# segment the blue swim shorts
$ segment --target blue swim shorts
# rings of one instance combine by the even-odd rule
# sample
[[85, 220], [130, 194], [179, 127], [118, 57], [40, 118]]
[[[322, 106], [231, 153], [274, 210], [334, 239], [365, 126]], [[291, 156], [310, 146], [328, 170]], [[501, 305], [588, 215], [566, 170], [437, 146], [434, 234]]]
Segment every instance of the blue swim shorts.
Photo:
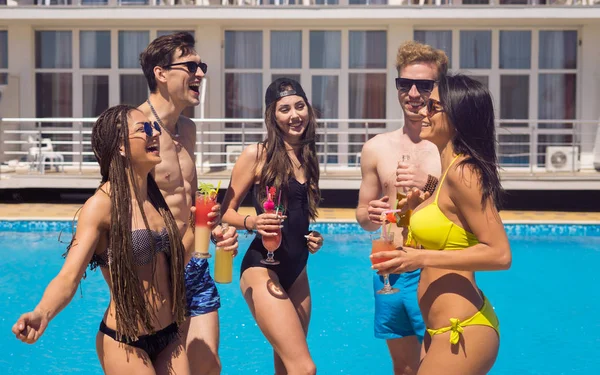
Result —
[[185, 272], [186, 297], [187, 303], [187, 315], [192, 317], [209, 313], [216, 310], [220, 307], [220, 297], [214, 281], [210, 275], [208, 263], [207, 259], [202, 259], [193, 257], [187, 265]]
[[[399, 293], [383, 295], [374, 293], [375, 299], [374, 334], [376, 338], [388, 340], [412, 336], [416, 335], [420, 342], [422, 342], [425, 330], [425, 326], [418, 303], [417, 292], [417, 288], [420, 277], [420, 269], [409, 273], [397, 274], [391, 274], [389, 277], [391, 285], [400, 290]], [[384, 284], [383, 277], [374, 273], [374, 277], [373, 282], [374, 292], [380, 290]]]

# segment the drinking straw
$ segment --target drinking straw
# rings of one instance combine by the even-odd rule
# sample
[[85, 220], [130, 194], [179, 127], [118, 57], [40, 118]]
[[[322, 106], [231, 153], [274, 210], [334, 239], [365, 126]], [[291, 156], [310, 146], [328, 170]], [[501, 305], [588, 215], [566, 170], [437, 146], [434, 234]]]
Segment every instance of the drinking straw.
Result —
[[280, 205], [281, 193], [281, 189], [279, 189], [278, 201], [277, 204], [276, 214], [277, 216], [278, 212]]
[[269, 198], [269, 188], [267, 185], [266, 188], [267, 200], [271, 200]]
[[[388, 241], [388, 239], [387, 232], [389, 232], [391, 227], [391, 222], [388, 222], [387, 231], [386, 228], [385, 222], [383, 225], [382, 228], [382, 234], [384, 238], [384, 240]], [[382, 215], [387, 216], [388, 213], [393, 213], [400, 212], [403, 210], [399, 209], [394, 209], [396, 210], [387, 210], [382, 213]]]
[[220, 188], [221, 183], [221, 180], [219, 180], [218, 183], [216, 190], [216, 194], [218, 197], [218, 193]]

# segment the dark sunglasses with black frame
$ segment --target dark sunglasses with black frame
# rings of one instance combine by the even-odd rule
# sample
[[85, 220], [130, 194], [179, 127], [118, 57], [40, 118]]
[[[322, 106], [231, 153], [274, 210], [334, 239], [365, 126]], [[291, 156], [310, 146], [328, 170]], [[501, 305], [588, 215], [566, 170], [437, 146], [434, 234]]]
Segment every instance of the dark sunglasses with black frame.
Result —
[[414, 84], [420, 93], [431, 93], [433, 90], [436, 83], [436, 80], [415, 79], [411, 79], [398, 77], [395, 80], [397, 90], [404, 92], [410, 91]]
[[203, 73], [206, 74], [207, 72], [207, 64], [203, 62], [198, 63], [194, 61], [185, 61], [187, 62], [183, 62], [175, 63], [164, 66], [164, 68], [169, 68], [174, 66], [178, 66], [185, 65], [190, 73], [194, 75], [197, 71], [199, 67]]

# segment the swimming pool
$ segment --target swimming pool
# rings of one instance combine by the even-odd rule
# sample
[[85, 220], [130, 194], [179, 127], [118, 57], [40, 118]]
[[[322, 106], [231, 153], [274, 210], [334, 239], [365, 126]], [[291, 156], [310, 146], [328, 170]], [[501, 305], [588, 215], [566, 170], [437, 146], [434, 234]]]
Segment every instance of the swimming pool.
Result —
[[[597, 317], [600, 306], [597, 289], [600, 279], [596, 268], [600, 261], [600, 225], [506, 225], [513, 251], [513, 267], [506, 272], [482, 272], [477, 274], [479, 284], [494, 305], [501, 322], [502, 338], [500, 354], [491, 374], [588, 374], [596, 372], [600, 365], [597, 349], [600, 342], [600, 321]], [[70, 222], [38, 222], [0, 221], [0, 312], [0, 367], [2, 374], [62, 374], [75, 373], [102, 374], [95, 352], [95, 336], [101, 318], [108, 303], [108, 292], [100, 274], [90, 271], [82, 284], [83, 298], [79, 290], [70, 305], [53, 320], [42, 338], [34, 345], [26, 345], [16, 340], [9, 330], [20, 314], [33, 308], [41, 296], [46, 285], [62, 266], [65, 244], [58, 242], [58, 231], [70, 227]], [[313, 313], [309, 334], [309, 347], [320, 374], [391, 374], [392, 370], [385, 342], [373, 338], [373, 307], [368, 235], [353, 224], [320, 224], [315, 228], [326, 236], [326, 244], [320, 252], [310, 257], [309, 270], [313, 301]], [[219, 285], [223, 306], [220, 310], [221, 324], [221, 356], [224, 375], [272, 373], [270, 347], [255, 324], [239, 291], [239, 283]], [[238, 255], [234, 267], [234, 282], [239, 278], [239, 267], [242, 257]], [[245, 249], [252, 239], [240, 234], [240, 249]]]

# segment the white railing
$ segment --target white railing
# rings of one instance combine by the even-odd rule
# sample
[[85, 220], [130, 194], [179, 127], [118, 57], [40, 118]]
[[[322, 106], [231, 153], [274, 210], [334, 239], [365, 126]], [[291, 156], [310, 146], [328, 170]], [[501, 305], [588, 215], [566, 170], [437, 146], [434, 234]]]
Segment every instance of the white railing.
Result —
[[[92, 152], [90, 138], [94, 118], [5, 118], [0, 121], [0, 161], [3, 165], [2, 172], [24, 172], [37, 175], [53, 168], [60, 172], [98, 172], [98, 167]], [[566, 120], [498, 120], [497, 133], [497, 151], [500, 162], [505, 171], [534, 174], [552, 172], [577, 172], [580, 168], [580, 160], [583, 149], [587, 149], [589, 154], [598, 135], [598, 121]], [[348, 173], [355, 175], [359, 172], [360, 152], [365, 141], [374, 135], [400, 128], [402, 120], [362, 119], [320, 119], [317, 144], [321, 168], [324, 174], [341, 175]], [[266, 134], [262, 119], [193, 119], [197, 125], [196, 159], [199, 172], [206, 173], [230, 170], [244, 147], [262, 140]], [[557, 154], [554, 161], [548, 150]]]
[[210, 6], [214, 7], [231, 6], [237, 7], [260, 6], [308, 6], [313, 7], [336, 6], [428, 6], [447, 7], [470, 6], [587, 6], [600, 5], [600, 0], [7, 0], [7, 6], [69, 6], [84, 7], [107, 6], [113, 7], [120, 6], [187, 6]]

